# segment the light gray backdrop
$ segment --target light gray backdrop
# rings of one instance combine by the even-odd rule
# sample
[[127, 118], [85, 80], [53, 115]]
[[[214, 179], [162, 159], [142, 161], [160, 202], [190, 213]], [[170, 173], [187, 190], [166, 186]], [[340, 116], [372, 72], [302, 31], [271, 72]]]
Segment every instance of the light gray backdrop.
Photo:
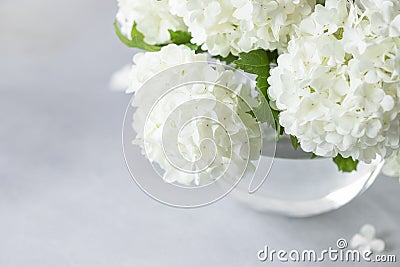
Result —
[[[112, 72], [130, 61], [133, 51], [121, 45], [114, 35], [112, 25], [117, 6], [113, 0], [20, 0], [0, 0], [0, 231], [0, 267], [31, 267], [181, 266], [265, 266], [269, 263], [259, 263], [255, 253], [266, 245], [276, 249], [321, 249], [333, 246], [339, 237], [350, 238], [365, 222], [373, 223], [378, 229], [378, 236], [387, 241], [387, 253], [400, 255], [400, 207], [399, 199], [400, 187], [398, 180], [381, 176], [367, 193], [342, 209], [325, 215], [306, 219], [292, 219], [257, 213], [228, 198], [208, 207], [195, 210], [183, 210], [170, 208], [157, 203], [141, 192], [130, 177], [124, 163], [121, 147], [121, 126], [129, 95], [108, 91], [108, 80]], [[309, 264], [294, 264], [294, 266], [309, 266]]]

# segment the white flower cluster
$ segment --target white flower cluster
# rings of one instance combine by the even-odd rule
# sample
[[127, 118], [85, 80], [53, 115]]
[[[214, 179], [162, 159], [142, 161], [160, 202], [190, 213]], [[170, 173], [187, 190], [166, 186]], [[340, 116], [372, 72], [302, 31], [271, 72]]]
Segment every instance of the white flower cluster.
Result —
[[169, 30], [175, 31], [180, 30], [185, 31], [187, 28], [180, 17], [171, 14], [169, 10], [168, 0], [118, 0], [119, 9], [116, 18], [119, 24], [120, 24], [121, 32], [129, 38], [131, 33], [132, 28], [135, 22], [136, 24], [137, 30], [143, 34], [145, 42], [152, 45], [166, 43], [171, 40]]
[[286, 47], [289, 37], [294, 31], [294, 26], [311, 13], [315, 4], [315, 0], [188, 0], [184, 1], [180, 0], [170, 0], [171, 13], [183, 17], [184, 21], [193, 37], [192, 42], [198, 45], [202, 45], [202, 50], [207, 50], [210, 54], [226, 56], [230, 53], [237, 55], [241, 52], [247, 52], [259, 48], [269, 49], [273, 50], [277, 48], [281, 49]]
[[122, 33], [129, 37], [132, 27], [136, 23], [138, 29], [145, 37], [145, 42], [152, 44], [164, 44], [171, 40], [169, 30], [188, 30], [193, 36], [192, 42], [200, 46], [211, 54], [216, 55], [226, 56], [230, 53], [237, 55], [241, 52], [248, 52], [257, 48], [272, 49], [285, 49], [290, 36], [294, 33], [295, 25], [311, 13], [315, 5], [315, 0], [139, 0], [119, 0], [119, 9], [117, 17]]
[[399, 177], [400, 179], [400, 151], [398, 151], [385, 160], [385, 164], [382, 170], [382, 171], [385, 175], [395, 177]]
[[325, 6], [317, 5], [313, 14], [300, 23], [297, 37], [289, 42], [288, 52], [278, 57], [278, 67], [271, 70], [269, 94], [276, 109], [280, 110], [280, 122], [287, 134], [297, 136], [303, 150], [325, 157], [334, 157], [339, 153], [343, 156], [370, 162], [378, 156], [384, 158], [389, 156], [400, 147], [400, 28], [400, 2], [396, 0], [361, 0], [355, 3], [345, 0], [327, 0]]
[[[142, 147], [142, 151], [152, 163], [156, 163], [164, 170], [163, 179], [168, 182], [177, 182], [188, 185], [203, 185], [220, 177], [237, 179], [243, 174], [255, 169], [251, 161], [259, 158], [261, 146], [261, 136], [259, 125], [248, 112], [259, 103], [251, 97], [251, 83], [247, 83], [232, 70], [225, 70], [222, 66], [209, 64], [189, 64], [181, 65], [176, 72], [174, 68], [167, 70], [180, 75], [163, 75], [161, 71], [178, 64], [202, 61], [206, 61], [206, 55], [196, 55], [187, 46], [178, 46], [172, 44], [162, 48], [160, 52], [150, 52], [136, 55], [134, 72], [135, 80], [132, 90], [136, 91], [133, 104], [137, 109], [134, 115], [133, 127], [137, 133], [135, 142]], [[189, 84], [174, 88], [173, 84], [182, 84], [191, 79], [190, 75], [195, 75], [195, 80], [202, 83]], [[157, 86], [146, 87], [147, 83], [138, 90], [145, 80], [154, 81]], [[160, 87], [165, 94], [154, 97], [152, 91]], [[156, 74], [160, 74], [154, 79], [148, 79]], [[148, 101], [153, 97], [156, 101]]]
[[385, 243], [383, 240], [376, 237], [376, 230], [374, 226], [369, 224], [366, 224], [361, 227], [360, 232], [354, 235], [351, 241], [351, 247], [356, 249], [361, 252], [370, 251], [370, 252], [379, 253], [383, 252], [385, 248]]

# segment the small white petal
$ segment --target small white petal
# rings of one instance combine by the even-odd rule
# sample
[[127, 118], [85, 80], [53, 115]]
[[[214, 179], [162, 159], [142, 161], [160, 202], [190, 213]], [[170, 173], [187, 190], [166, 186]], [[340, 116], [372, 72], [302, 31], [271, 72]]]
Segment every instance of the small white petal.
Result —
[[391, 22], [389, 29], [389, 36], [392, 37], [396, 37], [400, 36], [400, 15], [397, 15], [395, 19]]
[[395, 102], [392, 96], [388, 95], [385, 95], [381, 103], [381, 105], [384, 111], [389, 111], [394, 108], [395, 104]]
[[363, 245], [367, 244], [368, 240], [366, 238], [359, 234], [355, 234], [357, 235], [354, 235], [352, 239], [350, 244], [352, 248], [357, 248]]
[[384, 251], [385, 247], [385, 242], [383, 240], [379, 239], [374, 239], [374, 240], [370, 242], [371, 250], [375, 252], [380, 253], [380, 252]]
[[365, 224], [367, 225], [363, 225], [360, 230], [360, 234], [361, 234], [366, 238], [371, 240], [375, 237], [376, 231], [374, 226], [369, 224]]

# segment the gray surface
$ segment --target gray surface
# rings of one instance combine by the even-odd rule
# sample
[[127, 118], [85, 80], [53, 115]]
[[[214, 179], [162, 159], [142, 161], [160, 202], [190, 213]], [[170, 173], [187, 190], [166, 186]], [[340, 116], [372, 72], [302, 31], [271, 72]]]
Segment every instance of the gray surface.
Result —
[[[396, 179], [381, 177], [366, 194], [338, 211], [308, 219], [292, 219], [257, 213], [227, 198], [214, 205], [196, 210], [182, 210], [170, 208], [154, 202], [139, 190], [129, 176], [124, 164], [120, 141], [122, 120], [129, 96], [108, 91], [107, 85], [110, 74], [130, 59], [132, 52], [120, 44], [113, 34], [112, 23], [116, 9], [114, 1], [76, 0], [64, 1], [44, 0], [30, 1], [0, 0], [0, 123], [0, 267], [119, 266], [263, 266], [257, 261], [256, 252], [266, 244], [275, 249], [320, 249], [333, 246], [339, 237], [350, 238], [362, 224], [369, 222], [377, 226], [379, 236], [386, 240], [389, 253], [400, 255], [399, 221], [400, 217], [399, 193], [400, 187]], [[297, 264], [294, 266], [309, 266], [309, 264]]]

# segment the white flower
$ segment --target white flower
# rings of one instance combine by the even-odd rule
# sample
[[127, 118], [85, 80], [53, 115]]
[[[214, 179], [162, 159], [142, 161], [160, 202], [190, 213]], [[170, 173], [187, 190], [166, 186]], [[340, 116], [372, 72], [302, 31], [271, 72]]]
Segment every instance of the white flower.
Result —
[[171, 14], [169, 10], [168, 0], [118, 0], [119, 9], [116, 18], [120, 25], [121, 32], [129, 38], [131, 33], [132, 28], [135, 22], [136, 24], [137, 30], [144, 35], [144, 41], [149, 44], [164, 44], [171, 40], [169, 30], [175, 31], [180, 30], [185, 31], [187, 28], [181, 18]]
[[134, 56], [133, 61], [134, 64], [131, 71], [127, 93], [136, 92], [148, 79], [161, 72], [171, 67], [187, 63], [196, 62], [206, 62], [208, 57], [204, 54], [195, 54], [195, 52], [189, 48], [183, 45], [179, 46], [174, 44], [170, 44], [161, 48], [160, 52], [148, 53], [138, 53]]
[[285, 49], [289, 38], [294, 32], [295, 25], [312, 12], [316, 0], [205, 0], [170, 0], [171, 12], [182, 17], [193, 37], [192, 42], [202, 46], [202, 50], [206, 50], [213, 55], [219, 55], [226, 56], [230, 53], [237, 55], [241, 52], [248, 52], [258, 48], [271, 49]]
[[354, 235], [351, 241], [351, 244], [352, 248], [356, 248], [357, 249], [361, 252], [368, 251], [380, 253], [381, 252], [385, 249], [385, 243], [383, 240], [379, 239], [376, 238], [376, 231], [374, 226], [367, 224], [360, 229], [360, 233]]
[[126, 91], [129, 86], [130, 77], [131, 71], [131, 65], [125, 65], [120, 69], [113, 73], [113, 74], [110, 80], [110, 84], [109, 85], [112, 90], [117, 91]]
[[400, 14], [400, 4], [395, 0], [385, 0], [382, 5], [394, 7], [382, 13], [379, 8], [371, 9], [363, 1], [357, 6], [345, 0], [328, 0], [325, 7], [318, 4], [313, 14], [302, 22], [297, 32], [298, 36], [289, 42], [288, 52], [278, 57], [278, 66], [271, 71], [269, 94], [280, 114], [280, 122], [287, 133], [298, 137], [303, 150], [327, 157], [334, 157], [339, 153], [343, 156], [370, 162], [379, 155], [384, 159], [400, 148], [400, 79], [398, 66], [400, 54], [400, 38], [391, 36], [393, 26], [389, 22]]
[[390, 156], [389, 158], [385, 159], [385, 164], [382, 170], [382, 171], [385, 175], [395, 177], [399, 177], [400, 179], [400, 151], [397, 151], [397, 152]]
[[[203, 59], [204, 55], [196, 55], [189, 53], [188, 47], [182, 46], [170, 45], [157, 52], [149, 52], [140, 56], [136, 66], [138, 72], [133, 72], [133, 80], [147, 81], [140, 90], [136, 90], [133, 103], [136, 109], [133, 120], [133, 127], [137, 134], [135, 143], [141, 146], [143, 152], [152, 163], [156, 163], [163, 171], [163, 179], [168, 182], [176, 182], [187, 185], [203, 185], [220, 177], [236, 179], [256, 168], [250, 161], [257, 160], [260, 155], [261, 139], [259, 125], [248, 112], [259, 103], [251, 97], [251, 84], [239, 76], [233, 70], [225, 70], [221, 65], [210, 65], [205, 62], [199, 64], [198, 59]], [[178, 67], [159, 73], [169, 65]], [[200, 81], [194, 84], [181, 85], [191, 80]], [[176, 65], [180, 63], [190, 63], [192, 59], [192, 64]], [[143, 79], [135, 75], [143, 75]]]

